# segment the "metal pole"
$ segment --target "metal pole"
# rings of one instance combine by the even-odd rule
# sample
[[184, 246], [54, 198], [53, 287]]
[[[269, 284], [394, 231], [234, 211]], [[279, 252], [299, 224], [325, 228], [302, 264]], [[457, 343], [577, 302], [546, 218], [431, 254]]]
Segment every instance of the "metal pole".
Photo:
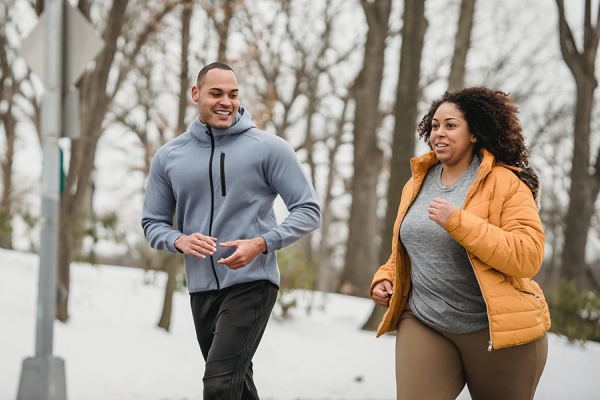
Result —
[[24, 359], [17, 400], [66, 400], [66, 386], [63, 360], [52, 356], [53, 346], [53, 330], [56, 311], [57, 287], [59, 197], [59, 164], [60, 156], [58, 142], [62, 129], [63, 32], [63, 0], [45, 0], [43, 17], [46, 28], [44, 40], [44, 72], [45, 90], [41, 111], [41, 118], [43, 161], [40, 256], [39, 280], [37, 308], [35, 357]]
[[45, 0], [45, 12], [47, 32], [44, 41], [44, 62], [45, 90], [41, 112], [41, 118], [43, 161], [41, 225], [40, 252], [40, 267], [36, 337], [36, 357], [44, 357], [52, 354], [53, 346], [53, 327], [56, 311], [57, 287], [59, 195], [59, 166], [60, 156], [58, 142], [62, 128], [62, 87], [63, 65], [63, 0]]

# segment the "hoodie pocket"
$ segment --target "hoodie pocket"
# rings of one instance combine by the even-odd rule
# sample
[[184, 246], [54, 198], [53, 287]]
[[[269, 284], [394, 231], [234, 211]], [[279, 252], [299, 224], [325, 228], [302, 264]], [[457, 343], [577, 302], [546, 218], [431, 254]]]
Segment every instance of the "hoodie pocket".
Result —
[[225, 197], [226, 195], [226, 188], [225, 167], [225, 153], [221, 151], [220, 158], [220, 168], [221, 184], [221, 188], [222, 196]]

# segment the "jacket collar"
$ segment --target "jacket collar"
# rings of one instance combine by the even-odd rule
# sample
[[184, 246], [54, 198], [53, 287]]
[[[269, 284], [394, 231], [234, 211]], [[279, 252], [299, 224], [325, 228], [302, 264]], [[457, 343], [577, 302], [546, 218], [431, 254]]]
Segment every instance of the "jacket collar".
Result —
[[[531, 191], [539, 211], [541, 207], [540, 198], [541, 185], [538, 173], [533, 167], [529, 166], [525, 168], [516, 167], [502, 162], [497, 162], [494, 155], [483, 147], [479, 152], [483, 157], [477, 176], [475, 180], [479, 181], [489, 174], [494, 166], [500, 166], [511, 170]], [[411, 159], [411, 164], [412, 174], [416, 188], [420, 186], [430, 168], [439, 162], [435, 153], [432, 151], [421, 156]]]
[[[221, 129], [211, 128], [210, 131], [212, 132], [216, 146], [230, 140], [236, 135], [256, 127], [250, 114], [243, 106], [240, 106], [237, 114], [231, 126], [226, 129]], [[211, 146], [211, 140], [208, 134], [209, 131], [208, 126], [200, 121], [199, 117], [196, 117], [189, 129], [195, 141], [202, 146]]]
[[[416, 180], [422, 180], [430, 168], [440, 162], [434, 151], [430, 151], [430, 152], [418, 157], [414, 158], [410, 160], [413, 177]], [[479, 152], [483, 157], [481, 164], [491, 166], [496, 165], [496, 161], [494, 155], [484, 148], [482, 148]], [[478, 174], [488, 174], [491, 168], [484, 169], [480, 167]], [[520, 168], [500, 164], [511, 169], [520, 171]]]

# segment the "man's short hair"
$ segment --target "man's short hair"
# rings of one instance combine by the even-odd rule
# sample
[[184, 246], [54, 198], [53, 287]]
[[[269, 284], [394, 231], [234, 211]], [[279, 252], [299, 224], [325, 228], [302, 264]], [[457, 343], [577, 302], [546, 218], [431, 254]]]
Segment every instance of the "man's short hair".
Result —
[[220, 62], [214, 62], [212, 63], [207, 65], [202, 68], [199, 73], [197, 78], [197, 82], [196, 86], [199, 88], [204, 82], [206, 75], [210, 70], [214, 69], [218, 69], [231, 71], [235, 74], [235, 73], [232, 68], [228, 65], [224, 63]]

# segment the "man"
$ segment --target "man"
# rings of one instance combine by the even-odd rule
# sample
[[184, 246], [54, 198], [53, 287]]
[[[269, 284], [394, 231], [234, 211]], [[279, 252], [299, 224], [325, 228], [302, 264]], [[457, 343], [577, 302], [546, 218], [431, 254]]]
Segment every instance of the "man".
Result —
[[[200, 72], [191, 93], [193, 99], [198, 105], [198, 115], [188, 131], [160, 148], [152, 161], [143, 209], [142, 224], [146, 238], [152, 247], [163, 251], [184, 253], [186, 274], [197, 338], [206, 364], [204, 379], [204, 398], [212, 400], [259, 399], [253, 380], [252, 358], [259, 344], [276, 299], [280, 278], [275, 251], [291, 244], [320, 226], [320, 210], [315, 193], [291, 146], [280, 137], [258, 130], [247, 110], [240, 106], [237, 78], [230, 66], [219, 62], [206, 65]], [[276, 195], [281, 196], [290, 213], [281, 224], [277, 225], [273, 205]], [[172, 228], [175, 213], [178, 230]]]

